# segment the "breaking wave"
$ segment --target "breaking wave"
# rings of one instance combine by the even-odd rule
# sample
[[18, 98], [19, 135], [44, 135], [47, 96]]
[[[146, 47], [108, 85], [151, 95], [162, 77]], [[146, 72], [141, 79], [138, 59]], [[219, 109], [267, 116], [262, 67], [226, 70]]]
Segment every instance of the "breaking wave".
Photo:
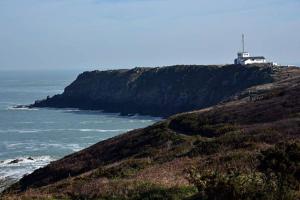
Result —
[[29, 157], [20, 157], [12, 159], [1, 160], [0, 163], [0, 182], [11, 181], [9, 182], [15, 181], [21, 178], [26, 174], [32, 173], [35, 170], [44, 166], [55, 160], [52, 157], [48, 156], [41, 156], [33, 157], [27, 156]]

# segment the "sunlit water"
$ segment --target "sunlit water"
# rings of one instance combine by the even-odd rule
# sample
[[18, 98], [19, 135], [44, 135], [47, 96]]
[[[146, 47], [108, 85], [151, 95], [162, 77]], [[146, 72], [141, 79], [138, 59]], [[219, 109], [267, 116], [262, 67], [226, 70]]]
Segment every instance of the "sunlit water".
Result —
[[66, 155], [80, 150], [98, 142], [133, 129], [144, 127], [153, 123], [160, 119], [144, 116], [136, 116], [126, 117], [115, 114], [110, 114], [93, 111], [81, 111], [74, 109], [15, 109], [14, 106], [21, 104], [30, 104], [35, 100], [44, 98], [48, 95], [52, 95], [63, 92], [63, 88], [75, 79], [78, 72], [40, 72], [36, 71], [24, 72], [0, 72], [0, 187], [3, 180], [16, 180], [20, 178], [25, 174], [45, 165], [54, 160], [61, 158]]

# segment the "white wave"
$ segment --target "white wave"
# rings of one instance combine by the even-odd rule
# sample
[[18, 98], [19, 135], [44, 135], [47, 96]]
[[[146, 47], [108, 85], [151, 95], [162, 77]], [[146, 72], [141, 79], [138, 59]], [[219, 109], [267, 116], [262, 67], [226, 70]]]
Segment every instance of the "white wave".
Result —
[[100, 121], [83, 121], [79, 123], [81, 124], [101, 124], [112, 123], [112, 120], [102, 120]]
[[89, 132], [103, 132], [101, 133], [110, 132], [126, 132], [131, 130], [133, 129], [11, 129], [1, 130], [0, 128], [0, 133], [22, 133], [20, 134], [27, 133], [32, 133], [47, 132], [64, 131], [72, 131]]
[[73, 108], [75, 109], [69, 108], [62, 109], [64, 108], [60, 109], [57, 110], [61, 111], [68, 112], [78, 112], [81, 110], [77, 109]]
[[15, 153], [19, 151], [22, 152], [26, 151], [27, 152], [33, 152], [38, 151], [36, 152], [43, 151], [53, 149], [63, 150], [67, 150], [73, 152], [75, 152], [81, 150], [86, 147], [84, 144], [82, 145], [75, 143], [57, 143], [51, 142], [53, 143], [41, 142], [38, 143], [34, 142], [18, 142], [16, 143], [4, 143], [4, 145], [6, 149], [12, 151], [12, 149]]
[[0, 167], [13, 166], [20, 166], [28, 164], [35, 164], [37, 166], [41, 166], [45, 164], [43, 163], [48, 163], [52, 161], [53, 159], [49, 156], [44, 156], [32, 157], [30, 156], [26, 157], [22, 156], [24, 157], [19, 157], [12, 159], [8, 159], [4, 160], [0, 163]]
[[82, 147], [78, 144], [64, 144], [53, 143], [49, 144], [44, 144], [48, 147], [54, 147], [64, 149], [70, 149], [74, 151], [80, 150], [84, 147]]
[[39, 130], [20, 130], [16, 132], [20, 133], [37, 133], [41, 131]]
[[71, 149], [73, 152], [76, 152], [81, 150], [85, 148], [77, 144], [67, 144], [66, 147], [67, 148]]
[[132, 123], [152, 123], [156, 121], [150, 119], [148, 120], [140, 120], [136, 119], [138, 120], [130, 120], [127, 122]]
[[12, 144], [5, 143], [5, 147], [8, 149], [12, 150], [13, 149], [17, 149], [18, 147], [22, 147], [27, 145], [31, 145], [31, 143], [17, 142], [19, 143], [10, 143]]
[[160, 117], [154, 117], [146, 115], [142, 115], [136, 114], [129, 117], [129, 118], [138, 120], [139, 121], [148, 120], [155, 121], [159, 121], [163, 119]]
[[85, 137], [81, 137], [79, 138], [86, 139], [92, 139], [96, 137], [90, 136], [83, 136]]
[[23, 122], [15, 122], [15, 124], [33, 124], [35, 122], [31, 122], [27, 121], [29, 122], [25, 121]]
[[79, 129], [79, 131], [84, 132], [126, 132], [131, 130], [133, 129]]
[[9, 106], [9, 108], [8, 106], [6, 110], [19, 111], [37, 111], [40, 109], [35, 108], [21, 107]]
[[[126, 123], [124, 124], [129, 123], [153, 123], [156, 121], [152, 119], [132, 119], [128, 120], [124, 119], [126, 120], [121, 120], [116, 123], [120, 123], [118, 124], [122, 123]], [[104, 124], [113, 123], [113, 120], [100, 120], [102, 121], [98, 120], [100, 121], [83, 121], [79, 123], [82, 124]]]
[[0, 133], [35, 133], [40, 132], [43, 130], [35, 129], [8, 129], [6, 130], [0, 130]]
[[4, 160], [0, 162], [0, 179], [6, 179], [8, 178], [19, 179], [24, 175], [32, 172], [35, 170], [48, 164], [54, 160], [52, 157], [48, 156], [36, 156], [32, 157], [28, 156], [29, 157], [16, 157], [18, 158]]
[[54, 149], [65, 150], [71, 150], [72, 152], [76, 152], [85, 148], [85, 146], [82, 146], [76, 143], [40, 143], [38, 144], [34, 144], [29, 147], [31, 151], [35, 151], [46, 150], [56, 148]]

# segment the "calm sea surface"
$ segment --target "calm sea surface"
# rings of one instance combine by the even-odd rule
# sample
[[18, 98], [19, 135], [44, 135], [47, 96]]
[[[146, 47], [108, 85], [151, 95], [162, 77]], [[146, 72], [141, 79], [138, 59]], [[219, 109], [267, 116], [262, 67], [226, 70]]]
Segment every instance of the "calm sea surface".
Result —
[[4, 180], [16, 180], [20, 178], [25, 174], [45, 165], [54, 160], [61, 158], [66, 155], [80, 150], [98, 142], [125, 132], [130, 130], [147, 126], [159, 120], [158, 118], [142, 116], [122, 117], [115, 114], [110, 114], [93, 111], [81, 111], [74, 109], [18, 109], [12, 108], [16, 105], [33, 103], [34, 100], [45, 98], [48, 95], [52, 95], [63, 92], [63, 89], [74, 80], [79, 72], [64, 71], [56, 72], [52, 71], [44, 72], [35, 71], [21, 72], [7, 72], [0, 71], [0, 184]]

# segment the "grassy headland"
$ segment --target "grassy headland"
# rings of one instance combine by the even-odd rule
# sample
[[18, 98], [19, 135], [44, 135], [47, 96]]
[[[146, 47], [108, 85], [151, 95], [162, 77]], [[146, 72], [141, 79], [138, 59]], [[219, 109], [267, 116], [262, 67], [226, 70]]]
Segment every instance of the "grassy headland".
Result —
[[229, 98], [211, 107], [174, 115], [147, 128], [135, 130], [96, 144], [88, 148], [57, 161], [26, 176], [6, 190], [3, 194], [2, 199], [171, 199], [299, 199], [300, 161], [300, 68], [280, 68], [269, 73], [273, 81], [250, 87], [236, 93]]

